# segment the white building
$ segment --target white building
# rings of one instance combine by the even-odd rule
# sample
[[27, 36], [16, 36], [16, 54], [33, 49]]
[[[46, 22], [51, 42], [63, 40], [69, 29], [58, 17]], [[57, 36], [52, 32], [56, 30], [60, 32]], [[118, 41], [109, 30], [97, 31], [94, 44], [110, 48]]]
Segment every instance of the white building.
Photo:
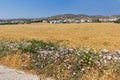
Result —
[[101, 18], [103, 19], [99, 19], [99, 21], [104, 22], [108, 22], [117, 21], [119, 19], [117, 18]]
[[80, 21], [81, 23], [85, 23], [86, 21], [86, 19], [81, 19]]
[[43, 20], [42, 23], [49, 23], [45, 20]]

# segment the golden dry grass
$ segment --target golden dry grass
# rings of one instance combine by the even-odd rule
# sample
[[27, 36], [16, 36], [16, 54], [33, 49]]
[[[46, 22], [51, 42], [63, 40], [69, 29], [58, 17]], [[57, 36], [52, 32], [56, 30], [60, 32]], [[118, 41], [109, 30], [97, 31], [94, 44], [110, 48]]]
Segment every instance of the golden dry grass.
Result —
[[[103, 72], [103, 73], [100, 74], [100, 72], [98, 70], [95, 70], [95, 69], [91, 69], [91, 71], [86, 72], [87, 73], [83, 75], [81, 80], [118, 80], [118, 77], [116, 77], [116, 75], [115, 75], [116, 74], [111, 72], [111, 71], [108, 70]], [[102, 76], [99, 76], [102, 75]], [[118, 76], [118, 75], [117, 76]]]
[[101, 48], [106, 48], [111, 50], [120, 49], [120, 24], [108, 23], [83, 23], [79, 24], [34, 24], [16, 25], [0, 25], [0, 39], [3, 40], [16, 40], [18, 41], [23, 39], [27, 40], [31, 39], [44, 40], [64, 40], [69, 42], [71, 46], [88, 46], [93, 47], [98, 49]]
[[7, 55], [7, 56], [0, 58], [0, 64], [5, 65], [12, 68], [22, 69], [24, 64], [24, 66], [28, 66], [28, 65], [30, 62], [29, 58], [27, 58], [24, 60], [22, 60], [24, 56], [25, 57], [28, 55], [24, 54], [21, 54], [21, 52], [17, 52], [16, 54]]

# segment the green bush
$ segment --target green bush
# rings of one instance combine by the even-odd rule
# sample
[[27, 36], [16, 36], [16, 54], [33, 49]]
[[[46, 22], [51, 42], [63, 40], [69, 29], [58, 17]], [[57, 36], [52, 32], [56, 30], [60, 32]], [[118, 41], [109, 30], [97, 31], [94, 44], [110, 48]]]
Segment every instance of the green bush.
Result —
[[28, 52], [35, 53], [39, 50], [43, 49], [46, 50], [50, 50], [57, 49], [57, 45], [54, 43], [50, 42], [46, 42], [34, 40], [29, 40], [31, 41], [28, 41], [24, 44], [20, 44], [19, 50], [20, 49], [24, 52]]

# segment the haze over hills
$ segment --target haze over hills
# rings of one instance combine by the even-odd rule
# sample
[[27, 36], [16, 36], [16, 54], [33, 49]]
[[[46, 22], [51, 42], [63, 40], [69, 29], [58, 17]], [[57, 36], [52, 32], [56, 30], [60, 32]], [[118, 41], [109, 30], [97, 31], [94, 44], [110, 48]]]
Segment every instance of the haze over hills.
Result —
[[79, 14], [74, 15], [76, 14], [59, 14], [61, 15], [57, 15], [43, 18], [38, 18], [40, 17], [36, 18], [18, 18], [14, 19], [16, 18], [12, 19], [0, 19], [0, 21], [5, 20], [17, 20], [15, 19], [19, 20], [23, 20], [34, 19], [81, 19], [94, 18], [109, 18], [107, 17], [111, 18], [109, 17], [115, 17], [120, 18], [120, 14], [116, 15], [105, 16], [103, 15], [93, 15]]

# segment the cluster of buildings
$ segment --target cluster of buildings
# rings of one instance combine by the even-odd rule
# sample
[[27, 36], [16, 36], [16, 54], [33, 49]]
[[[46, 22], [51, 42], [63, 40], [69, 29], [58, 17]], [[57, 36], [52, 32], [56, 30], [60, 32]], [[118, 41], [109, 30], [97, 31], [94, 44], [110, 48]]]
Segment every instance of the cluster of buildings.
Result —
[[49, 23], [83, 23], [88, 22], [89, 23], [93, 21], [90, 19], [82, 19], [78, 20], [70, 19], [67, 19], [63, 20], [50, 20]]
[[86, 23], [99, 22], [113, 22], [118, 20], [120, 18], [96, 18], [92, 19], [88, 18], [90, 19], [71, 19], [59, 20], [61, 19], [55, 20], [44, 20], [40, 22], [43, 23], [55, 23], [53, 24], [58, 23]]
[[63, 19], [65, 18], [60, 19], [52, 18], [53, 19], [49, 18], [44, 18], [30, 19], [14, 19], [4, 20], [0, 20], [0, 25], [4, 24], [2, 25], [7, 24], [23, 24], [38, 23], [49, 23], [53, 24], [60, 23], [85, 23], [100, 22], [114, 22], [120, 19], [120, 17], [85, 17], [87, 18], [83, 17], [85, 18], [76, 18], [78, 19], [73, 18], [71, 19], [67, 18]]
[[104, 22], [113, 22], [118, 20], [120, 18], [100, 18], [99, 21]]
[[0, 20], [0, 25], [13, 24], [30, 24], [31, 22], [31, 20], [29, 19], [24, 19], [26, 20], [20, 19], [9, 19], [7, 20]]

